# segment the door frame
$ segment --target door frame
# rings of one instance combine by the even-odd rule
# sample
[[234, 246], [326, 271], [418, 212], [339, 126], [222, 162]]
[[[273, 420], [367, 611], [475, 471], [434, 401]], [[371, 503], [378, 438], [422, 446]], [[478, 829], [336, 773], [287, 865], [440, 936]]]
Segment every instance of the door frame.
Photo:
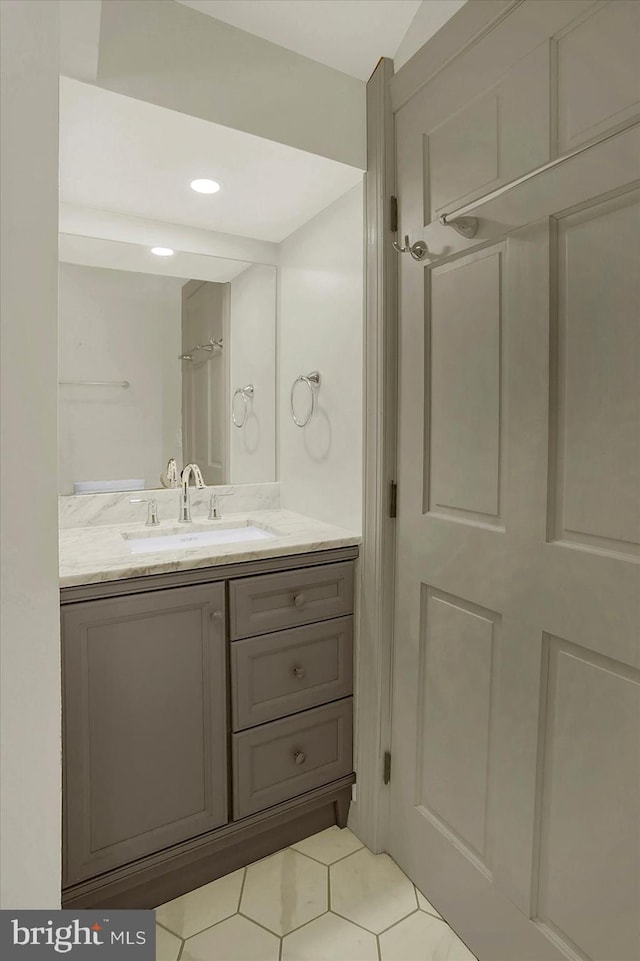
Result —
[[365, 276], [363, 477], [363, 540], [359, 562], [358, 590], [356, 599], [355, 760], [358, 781], [356, 798], [350, 812], [350, 825], [374, 853], [386, 850], [390, 795], [383, 782], [384, 754], [390, 750], [394, 598], [395, 524], [390, 515], [390, 490], [396, 474], [397, 364], [397, 260], [389, 241], [391, 221], [390, 197], [395, 193], [395, 143], [390, 94], [393, 61], [382, 57], [367, 85], [367, 172], [365, 176]]
[[395, 112], [452, 60], [461, 55], [512, 13], [525, 0], [475, 0], [464, 5], [395, 75], [392, 59], [382, 57], [368, 82], [366, 92], [367, 126], [367, 172], [365, 176], [365, 257], [363, 475], [363, 536], [356, 603], [355, 766], [358, 780], [348, 824], [375, 854], [388, 849], [389, 791], [384, 782], [385, 753], [391, 750], [393, 644], [395, 592], [395, 524], [390, 515], [391, 484], [396, 480], [398, 393], [397, 375], [398, 287], [398, 256], [390, 244], [394, 238], [391, 204], [396, 188]]

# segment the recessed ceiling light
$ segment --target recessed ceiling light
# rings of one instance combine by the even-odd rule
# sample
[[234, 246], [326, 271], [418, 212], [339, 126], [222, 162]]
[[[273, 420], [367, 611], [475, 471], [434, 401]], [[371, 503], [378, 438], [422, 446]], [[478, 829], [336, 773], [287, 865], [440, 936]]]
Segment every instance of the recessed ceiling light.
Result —
[[174, 253], [174, 249], [169, 248], [160, 246], [151, 248], [151, 252], [157, 256], [164, 257], [172, 256]]
[[191, 188], [198, 193], [207, 194], [212, 194], [216, 193], [221, 189], [219, 183], [213, 180], [204, 178], [202, 179], [194, 179], [190, 184]]

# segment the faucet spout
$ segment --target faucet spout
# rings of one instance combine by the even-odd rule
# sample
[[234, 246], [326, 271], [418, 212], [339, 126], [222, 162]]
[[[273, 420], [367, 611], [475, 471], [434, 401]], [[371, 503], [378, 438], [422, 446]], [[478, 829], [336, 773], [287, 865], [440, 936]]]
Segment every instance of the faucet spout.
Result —
[[205, 487], [202, 474], [197, 464], [192, 463], [185, 466], [181, 476], [181, 480], [180, 503], [178, 521], [180, 523], [190, 523], [192, 519], [191, 516], [189, 482], [192, 475], [193, 475], [195, 485], [199, 490]]
[[178, 521], [180, 523], [191, 523], [190, 501], [188, 488], [183, 488], [180, 493], [180, 501]]
[[168, 462], [166, 470], [161, 475], [161, 482], [163, 487], [176, 488], [178, 487], [178, 474], [176, 460], [172, 457]]
[[195, 462], [188, 466], [190, 466], [192, 470], [194, 479], [195, 487], [198, 489], [202, 489], [206, 486], [204, 482], [203, 476], [199, 467]]

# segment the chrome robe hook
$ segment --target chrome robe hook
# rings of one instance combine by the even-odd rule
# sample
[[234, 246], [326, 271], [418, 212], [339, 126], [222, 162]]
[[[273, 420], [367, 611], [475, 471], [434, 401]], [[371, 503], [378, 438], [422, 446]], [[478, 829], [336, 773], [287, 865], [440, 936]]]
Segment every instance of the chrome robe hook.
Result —
[[398, 244], [396, 240], [392, 241], [392, 245], [395, 250], [400, 253], [404, 253], [409, 252], [414, 260], [421, 261], [428, 254], [428, 248], [426, 243], [422, 240], [415, 242], [412, 246], [408, 235], [405, 235], [405, 246], [403, 247]]

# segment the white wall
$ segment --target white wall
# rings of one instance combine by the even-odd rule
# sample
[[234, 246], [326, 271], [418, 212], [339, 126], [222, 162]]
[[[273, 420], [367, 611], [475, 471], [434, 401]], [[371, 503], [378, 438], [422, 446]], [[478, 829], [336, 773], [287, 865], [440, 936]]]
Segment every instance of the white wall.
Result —
[[58, 152], [57, 4], [46, 0], [7, 0], [0, 4], [1, 62], [0, 150], [2, 224], [1, 247], [1, 334], [0, 357], [1, 405], [1, 547], [0, 723], [2, 772], [0, 787], [0, 903], [3, 908], [57, 908], [60, 904], [60, 679], [57, 537], [56, 432], [57, 352], [56, 348]]
[[208, 120], [358, 167], [366, 169], [365, 90], [364, 82], [177, 3], [160, 0], [103, 0], [97, 85], [116, 92]]
[[[276, 476], [276, 271], [274, 267], [254, 265], [231, 281], [230, 330], [231, 349], [230, 356], [230, 384], [231, 396], [237, 388], [253, 383], [255, 396], [248, 403], [248, 412], [245, 424], [242, 428], [230, 426], [230, 476], [232, 483], [257, 483], [274, 481]], [[244, 415], [242, 402], [239, 396], [235, 403], [237, 420], [241, 421]]]
[[[283, 507], [360, 532], [362, 523], [362, 383], [363, 349], [363, 189], [359, 184], [282, 243], [279, 276], [279, 472]], [[318, 391], [315, 416], [305, 429], [294, 426], [290, 411], [290, 390], [295, 377], [319, 369], [323, 381]], [[297, 398], [299, 420], [304, 416], [304, 392], [300, 389]]]
[[160, 487], [159, 475], [172, 455], [181, 463], [181, 366], [178, 356], [181, 351], [181, 287], [185, 280], [62, 263], [60, 269], [59, 314], [59, 363], [61, 380], [129, 380], [130, 388], [60, 386], [59, 401], [59, 492], [72, 494], [74, 481], [144, 478], [147, 489]]
[[396, 73], [464, 4], [467, 0], [423, 0], [393, 58]]
[[58, 0], [60, 23], [60, 71], [66, 75], [88, 82], [95, 82], [98, 64], [101, 9], [101, 0]]

